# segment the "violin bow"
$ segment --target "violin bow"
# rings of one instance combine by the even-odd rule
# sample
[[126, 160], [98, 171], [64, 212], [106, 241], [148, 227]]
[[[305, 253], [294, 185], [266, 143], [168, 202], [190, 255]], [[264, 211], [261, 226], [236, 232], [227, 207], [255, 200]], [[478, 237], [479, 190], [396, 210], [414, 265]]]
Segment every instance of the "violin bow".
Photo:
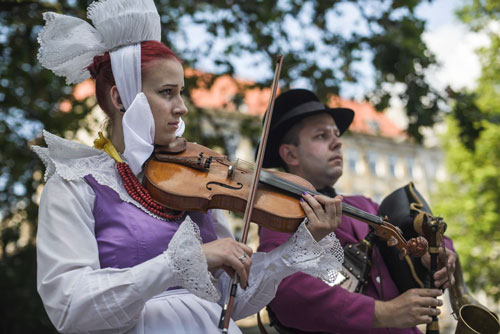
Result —
[[[256, 161], [255, 167], [250, 186], [249, 195], [244, 215], [244, 224], [241, 242], [246, 244], [255, 199], [264, 155], [274, 106], [274, 102], [276, 97], [283, 56], [279, 54], [277, 61], [273, 80], [271, 90], [270, 100], [267, 108]], [[224, 304], [219, 324], [219, 328], [222, 329], [222, 334], [227, 334], [233, 305], [236, 294], [238, 282], [238, 277], [236, 272], [232, 280], [230, 293], [229, 302]]]

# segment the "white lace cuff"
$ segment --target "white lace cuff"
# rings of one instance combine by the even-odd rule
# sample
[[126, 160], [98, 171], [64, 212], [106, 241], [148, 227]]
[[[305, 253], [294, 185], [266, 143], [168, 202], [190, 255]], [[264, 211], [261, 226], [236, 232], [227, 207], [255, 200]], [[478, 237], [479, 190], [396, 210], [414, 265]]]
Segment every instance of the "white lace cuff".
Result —
[[178, 230], [170, 241], [168, 249], [164, 253], [169, 261], [167, 261], [171, 271], [174, 285], [181, 286], [185, 288], [195, 295], [208, 301], [217, 302], [220, 298], [220, 294], [214, 284], [216, 283], [214, 278], [208, 270], [207, 262], [201, 247], [202, 243], [198, 226], [187, 216], [185, 220], [180, 226]]
[[284, 249], [281, 250], [282, 258], [286, 265], [302, 272], [321, 279], [328, 284], [335, 282], [337, 275], [341, 271], [343, 260], [343, 248], [333, 232], [328, 235], [318, 242], [316, 242], [303, 222], [292, 236], [283, 244], [279, 247]]

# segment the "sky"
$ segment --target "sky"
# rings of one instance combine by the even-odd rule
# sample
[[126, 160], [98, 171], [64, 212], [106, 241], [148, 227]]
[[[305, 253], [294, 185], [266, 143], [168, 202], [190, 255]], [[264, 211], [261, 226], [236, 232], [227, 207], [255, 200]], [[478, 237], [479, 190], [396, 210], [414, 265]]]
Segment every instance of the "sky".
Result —
[[429, 76], [436, 88], [443, 89], [449, 83], [453, 89], [468, 88], [475, 88], [476, 81], [480, 74], [480, 64], [477, 56], [475, 55], [474, 50], [479, 47], [488, 43], [487, 37], [467, 30], [466, 26], [459, 21], [454, 14], [454, 9], [464, 1], [456, 0], [436, 0], [431, 3], [424, 2], [418, 9], [417, 14], [421, 17], [427, 20], [426, 31], [423, 38], [429, 48], [436, 56], [438, 61], [442, 66], [439, 70], [434, 73], [430, 73]]
[[[469, 32], [464, 24], [459, 21], [454, 14], [454, 10], [463, 3], [463, 0], [434, 0], [430, 2], [424, 0], [417, 9], [417, 16], [426, 20], [426, 31], [422, 37], [429, 48], [435, 55], [441, 66], [437, 71], [433, 70], [427, 75], [432, 85], [441, 91], [448, 85], [455, 89], [468, 88], [473, 88], [480, 73], [480, 65], [477, 57], [474, 53], [474, 49], [487, 43], [487, 38], [476, 33]], [[374, 86], [373, 79], [373, 70], [367, 58], [365, 63], [360, 63], [358, 68], [364, 77], [355, 84], [342, 84], [341, 96], [360, 98]], [[267, 67], [251, 65], [248, 60], [237, 59], [236, 74], [241, 78], [259, 81], [262, 77], [266, 77], [271, 75]], [[340, 25], [345, 31], [360, 30], [360, 26], [355, 26], [356, 14], [346, 6], [340, 18], [336, 18], [333, 24]], [[205, 43], [203, 36], [203, 27], [192, 27], [199, 30], [191, 36], [196, 36], [190, 43], [198, 44], [201, 48]], [[208, 59], [198, 64], [202, 70], [214, 71], [213, 65]], [[300, 80], [294, 85], [301, 85]]]

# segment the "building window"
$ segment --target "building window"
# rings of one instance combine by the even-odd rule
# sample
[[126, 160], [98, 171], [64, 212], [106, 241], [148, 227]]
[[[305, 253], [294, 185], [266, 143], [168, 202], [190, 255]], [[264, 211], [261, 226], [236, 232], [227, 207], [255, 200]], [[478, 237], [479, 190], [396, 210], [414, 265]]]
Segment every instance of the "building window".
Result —
[[355, 149], [348, 149], [346, 153], [347, 153], [347, 162], [349, 171], [356, 173], [357, 171], [356, 166], [357, 168], [358, 155], [358, 151]]
[[407, 173], [409, 178], [414, 178], [414, 171], [415, 161], [413, 157], [408, 157], [407, 160]]
[[370, 172], [373, 175], [377, 175], [377, 153], [373, 152], [369, 152], [367, 155], [367, 161]]
[[380, 134], [381, 131], [379, 123], [375, 120], [369, 120], [366, 122], [368, 126], [374, 134]]
[[389, 155], [388, 158], [388, 165], [389, 175], [392, 177], [396, 177], [396, 169], [397, 157], [393, 155]]

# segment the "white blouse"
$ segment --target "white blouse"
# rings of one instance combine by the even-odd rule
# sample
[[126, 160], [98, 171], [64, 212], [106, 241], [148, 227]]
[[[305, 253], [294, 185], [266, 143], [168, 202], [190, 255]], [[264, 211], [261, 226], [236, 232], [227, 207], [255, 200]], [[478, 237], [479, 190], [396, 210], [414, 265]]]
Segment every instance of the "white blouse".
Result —
[[[104, 179], [106, 184], [117, 191], [122, 199], [137, 205], [119, 185], [121, 181], [112, 161], [99, 151], [44, 133], [49, 148], [34, 148], [47, 166], [49, 179], [44, 190], [40, 204], [37, 238], [37, 286], [47, 312], [57, 330], [64, 333], [203, 333], [221, 332], [217, 328], [222, 305], [229, 290], [230, 277], [220, 269], [213, 276], [209, 273], [196, 226], [188, 216], [172, 239], [167, 250], [158, 256], [133, 267], [124, 269], [100, 268], [98, 248], [94, 230], [94, 219], [92, 211], [95, 197], [93, 190], [82, 177], [91, 173], [98, 182]], [[340, 245], [333, 233], [316, 243], [303, 222], [290, 240], [268, 253], [254, 253], [247, 290], [238, 289], [232, 315], [232, 319], [240, 319], [257, 312], [271, 301], [282, 279], [298, 271], [302, 271], [328, 281], [334, 280], [343, 260]], [[212, 217], [218, 238], [233, 237], [220, 210], [212, 210]], [[241, 333], [236, 325], [232, 322], [228, 333]], [[186, 289], [166, 290], [173, 286], [181, 286]], [[109, 175], [115, 175], [115, 180], [110, 180]]]

